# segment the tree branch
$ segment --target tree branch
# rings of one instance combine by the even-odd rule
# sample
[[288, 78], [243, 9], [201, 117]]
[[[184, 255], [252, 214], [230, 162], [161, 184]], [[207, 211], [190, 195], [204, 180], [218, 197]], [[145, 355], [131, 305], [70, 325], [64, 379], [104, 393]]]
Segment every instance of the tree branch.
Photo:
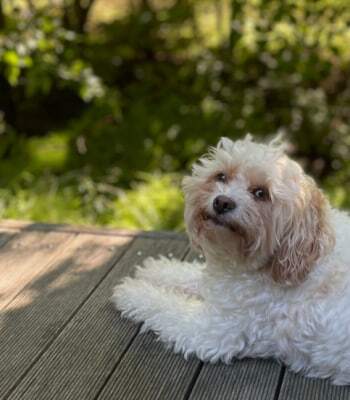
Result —
[[2, 30], [5, 26], [5, 15], [3, 9], [3, 5], [2, 0], [0, 0], [0, 30]]
[[231, 51], [235, 46], [236, 42], [240, 35], [237, 32], [237, 26], [235, 26], [234, 21], [238, 21], [241, 15], [242, 11], [243, 5], [241, 0], [231, 0], [231, 19], [230, 17], [231, 24], [230, 28], [229, 47]]
[[66, 2], [65, 9], [63, 17], [64, 25], [68, 28], [75, 31], [80, 33], [84, 33], [89, 13], [92, 7], [95, 0], [73, 0], [72, 4]]

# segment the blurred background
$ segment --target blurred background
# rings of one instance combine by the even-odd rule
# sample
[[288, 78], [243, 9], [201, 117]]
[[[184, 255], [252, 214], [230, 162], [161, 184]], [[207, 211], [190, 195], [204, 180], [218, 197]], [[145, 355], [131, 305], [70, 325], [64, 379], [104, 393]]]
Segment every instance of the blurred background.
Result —
[[0, 0], [0, 218], [11, 218], [147, 229], [183, 229], [183, 200], [179, 184], [184, 173], [189, 172], [190, 164], [222, 135], [235, 139], [249, 132], [260, 139], [282, 130], [292, 144], [291, 152], [318, 181], [328, 194], [334, 206], [350, 208], [350, 5], [348, 0], [106, 0]]

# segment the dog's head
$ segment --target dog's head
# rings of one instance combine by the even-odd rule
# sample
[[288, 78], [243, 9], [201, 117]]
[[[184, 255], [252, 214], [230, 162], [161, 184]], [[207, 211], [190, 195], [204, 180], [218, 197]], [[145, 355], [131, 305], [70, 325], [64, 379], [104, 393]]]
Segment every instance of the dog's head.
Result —
[[245, 139], [234, 142], [226, 138], [222, 138], [216, 147], [212, 149], [194, 165], [192, 175], [184, 178], [183, 185], [185, 196], [185, 220], [189, 236], [194, 246], [201, 249], [209, 259], [228, 265], [239, 264], [251, 269], [260, 269], [269, 270], [274, 280], [285, 284], [295, 284], [302, 281], [320, 258], [328, 254], [334, 245], [334, 235], [329, 222], [329, 203], [312, 178], [306, 175], [298, 164], [287, 156], [282, 145], [275, 140], [267, 144], [255, 143], [248, 135]]

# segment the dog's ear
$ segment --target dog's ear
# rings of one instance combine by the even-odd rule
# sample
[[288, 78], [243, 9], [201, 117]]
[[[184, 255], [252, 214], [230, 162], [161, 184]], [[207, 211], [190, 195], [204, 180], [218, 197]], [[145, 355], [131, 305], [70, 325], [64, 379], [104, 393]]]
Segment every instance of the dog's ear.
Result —
[[227, 151], [230, 152], [234, 145], [234, 142], [230, 139], [226, 137], [221, 137], [216, 147], [216, 151], [218, 149], [222, 149]]
[[298, 206], [294, 206], [283, 232], [279, 240], [273, 256], [271, 270], [273, 279], [277, 282], [289, 285], [295, 285], [303, 281], [319, 259], [329, 253], [334, 246], [334, 234], [329, 219], [329, 206], [328, 201], [312, 180], [310, 179], [305, 186], [305, 196]]

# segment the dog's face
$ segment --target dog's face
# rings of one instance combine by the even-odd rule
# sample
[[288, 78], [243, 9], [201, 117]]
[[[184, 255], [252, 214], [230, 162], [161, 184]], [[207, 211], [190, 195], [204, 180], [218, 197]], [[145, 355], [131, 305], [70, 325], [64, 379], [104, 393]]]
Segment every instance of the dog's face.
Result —
[[303, 280], [319, 258], [326, 255], [334, 245], [334, 236], [329, 223], [328, 212], [329, 206], [327, 201], [312, 179], [305, 174], [299, 165], [284, 154], [282, 147], [274, 142], [267, 144], [257, 144], [248, 137], [243, 140], [234, 142], [225, 138], [193, 167], [193, 175], [185, 178], [183, 184], [185, 195], [185, 222], [192, 243], [203, 251], [207, 257], [219, 263], [229, 265], [240, 264], [249, 269], [261, 269], [270, 271], [275, 281], [291, 284], [295, 284]]

